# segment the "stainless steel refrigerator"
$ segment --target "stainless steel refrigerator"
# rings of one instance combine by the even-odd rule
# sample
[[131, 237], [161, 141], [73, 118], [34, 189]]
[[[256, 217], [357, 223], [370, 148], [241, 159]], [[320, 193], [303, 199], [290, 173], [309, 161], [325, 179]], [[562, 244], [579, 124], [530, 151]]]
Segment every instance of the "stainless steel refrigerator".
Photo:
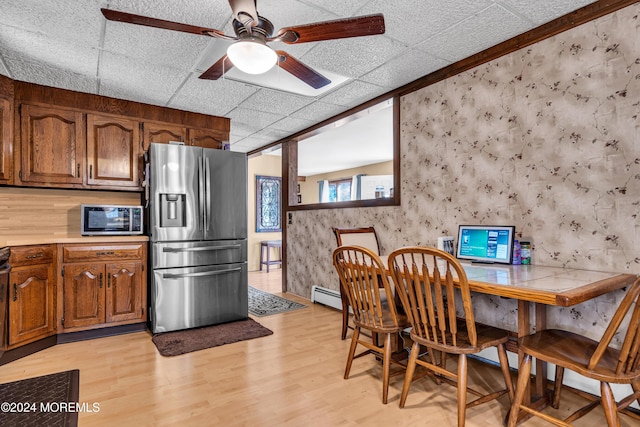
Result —
[[245, 154], [227, 151], [180, 145], [151, 143], [148, 163], [150, 254], [151, 267], [149, 301], [149, 320], [152, 333], [158, 333], [217, 324], [247, 318], [248, 314], [247, 253], [247, 162]]

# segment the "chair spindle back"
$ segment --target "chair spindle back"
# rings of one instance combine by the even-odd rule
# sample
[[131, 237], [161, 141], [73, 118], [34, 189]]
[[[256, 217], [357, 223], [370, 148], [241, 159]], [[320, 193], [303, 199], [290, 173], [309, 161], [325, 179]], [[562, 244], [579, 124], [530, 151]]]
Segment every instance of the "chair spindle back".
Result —
[[[357, 246], [340, 246], [333, 252], [334, 265], [340, 278], [342, 288], [348, 299], [354, 313], [354, 320], [370, 328], [382, 328], [384, 313], [389, 313], [396, 326], [398, 325], [398, 318], [395, 306], [392, 302], [393, 291], [385, 273], [385, 267], [379, 257], [372, 251], [366, 248]], [[385, 297], [389, 299], [389, 303], [385, 303]]]
[[[448, 253], [434, 248], [422, 247], [405, 247], [392, 252], [389, 257], [389, 266], [396, 290], [415, 334], [424, 339], [441, 345], [456, 346], [458, 333], [456, 314], [456, 300], [461, 299], [465, 314], [468, 338], [472, 345], [476, 345], [477, 341], [475, 325], [467, 276], [459, 262]], [[456, 282], [460, 292], [454, 292]]]

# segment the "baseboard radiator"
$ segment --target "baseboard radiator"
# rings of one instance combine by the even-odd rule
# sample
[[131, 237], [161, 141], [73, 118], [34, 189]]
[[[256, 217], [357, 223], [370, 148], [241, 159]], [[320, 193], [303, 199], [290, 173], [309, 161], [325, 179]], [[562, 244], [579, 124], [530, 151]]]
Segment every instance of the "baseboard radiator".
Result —
[[313, 285], [311, 292], [311, 301], [315, 303], [319, 303], [336, 309], [338, 310], [342, 310], [342, 305], [339, 291], [332, 290], [330, 289], [315, 285]]

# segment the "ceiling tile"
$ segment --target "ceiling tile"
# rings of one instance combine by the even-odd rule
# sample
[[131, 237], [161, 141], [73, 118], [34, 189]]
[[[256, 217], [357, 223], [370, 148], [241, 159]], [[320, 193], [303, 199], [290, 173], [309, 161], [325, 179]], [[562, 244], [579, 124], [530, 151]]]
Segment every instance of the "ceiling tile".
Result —
[[244, 101], [247, 97], [256, 92], [259, 88], [227, 79], [221, 79], [216, 81], [199, 79], [196, 75], [192, 75], [177, 92], [172, 99], [169, 105], [171, 107], [189, 111], [193, 111], [211, 115], [224, 116]]
[[17, 70], [10, 73], [11, 77], [16, 80], [81, 92], [88, 93], [96, 93], [97, 89], [97, 82], [95, 77], [75, 73], [64, 68], [53, 65], [44, 66], [39, 62], [33, 62], [25, 60], [21, 58], [8, 58], [4, 60], [9, 70]]
[[524, 16], [539, 25], [550, 21], [557, 17], [571, 12], [589, 4], [594, 3], [594, 0], [539, 0], [535, 1], [527, 0], [500, 0], [501, 3]]
[[374, 69], [393, 57], [400, 51], [406, 50], [406, 46], [387, 37], [380, 35], [325, 41], [319, 43], [302, 57], [303, 62], [312, 67], [319, 67], [347, 77], [358, 77]]
[[253, 130], [253, 133], [258, 131], [281, 119], [283, 115], [244, 108], [237, 108], [226, 115], [231, 119], [231, 125], [232, 133], [234, 133], [234, 122], [237, 126], [241, 126], [245, 129], [249, 129]]
[[288, 134], [292, 134], [297, 132], [308, 128], [315, 124], [315, 121], [289, 116], [285, 117], [278, 121], [273, 123], [270, 127], [271, 128], [284, 131], [288, 133]]
[[448, 65], [449, 62], [435, 57], [415, 49], [410, 50], [395, 58], [373, 71], [363, 76], [362, 80], [373, 83], [380, 86], [385, 86], [389, 89], [402, 86]]
[[355, 80], [321, 98], [323, 102], [339, 105], [349, 108], [354, 107], [389, 91], [389, 87], [383, 87], [370, 83], [358, 80]]
[[309, 120], [317, 123], [340, 113], [346, 110], [344, 107], [319, 101], [318, 101], [294, 112], [291, 116]]
[[278, 114], [284, 115], [288, 115], [313, 102], [313, 98], [305, 97], [274, 90], [262, 88], [251, 96], [243, 101], [239, 106], [244, 108], [267, 112], [272, 112], [277, 111]]
[[188, 74], [183, 71], [154, 64], [141, 62], [137, 59], [115, 54], [104, 52], [101, 59], [100, 80], [100, 94], [102, 95], [131, 100], [158, 105], [166, 105], [176, 90]]
[[305, 2], [316, 6], [334, 13], [342, 17], [346, 17], [356, 15], [362, 15], [367, 13], [359, 13], [362, 6], [366, 4], [369, 0], [354, 0], [346, 1], [324, 0], [304, 0]]
[[0, 26], [0, 52], [7, 62], [10, 72], [17, 78], [21, 73], [19, 69], [10, 65], [13, 60], [40, 64], [41, 67], [55, 67], [66, 70], [71, 73], [95, 77], [98, 65], [98, 49], [61, 40], [52, 40], [45, 35], [8, 26]]
[[386, 35], [404, 43], [409, 47], [427, 38], [444, 31], [450, 26], [475, 14], [494, 3], [490, 0], [405, 0], [401, 1], [373, 0], [368, 3], [358, 12], [363, 14], [382, 13], [385, 18]]
[[[174, 0], [110, 0], [107, 8], [140, 15], [182, 23], [216, 29], [222, 29], [225, 24], [231, 19], [232, 12], [227, 1], [195, 0], [190, 0], [187, 2], [177, 2]], [[79, 2], [86, 4], [86, 0], [79, 0]]]
[[468, 19], [427, 40], [422, 44], [416, 46], [419, 50], [424, 50], [436, 56], [452, 62], [462, 59], [529, 30], [533, 27], [532, 23], [510, 12], [498, 5], [494, 5], [484, 10], [472, 19]]
[[230, 147], [232, 151], [244, 152], [248, 152], [255, 149], [262, 147], [273, 141], [256, 135], [251, 135], [251, 136], [240, 139], [235, 142], [231, 142], [231, 146]]
[[0, 7], [0, 26], [10, 26], [42, 34], [48, 37], [93, 47], [98, 47], [100, 43], [100, 34], [102, 30], [102, 15], [98, 7], [88, 7], [86, 0], [2, 0]]
[[201, 36], [154, 28], [140, 26], [117, 22], [107, 22], [104, 41], [104, 50], [138, 59], [141, 61], [190, 71], [194, 64], [202, 54], [212, 37]]
[[279, 140], [291, 135], [292, 133], [287, 131], [279, 130], [270, 127], [262, 130], [251, 135], [251, 137], [262, 138], [270, 142]]

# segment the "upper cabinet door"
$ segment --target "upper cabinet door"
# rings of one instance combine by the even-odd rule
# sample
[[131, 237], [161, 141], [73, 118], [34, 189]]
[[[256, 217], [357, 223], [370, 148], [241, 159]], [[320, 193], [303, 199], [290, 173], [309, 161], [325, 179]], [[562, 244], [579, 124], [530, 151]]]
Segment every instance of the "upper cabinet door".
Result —
[[12, 122], [13, 118], [12, 109], [12, 104], [9, 100], [0, 98], [0, 184], [11, 184], [11, 171], [13, 167], [12, 156], [13, 139], [12, 136]]
[[141, 156], [140, 149], [139, 122], [127, 118], [87, 114], [87, 184], [92, 185], [119, 187], [140, 187], [139, 176]]
[[21, 107], [21, 153], [20, 178], [23, 183], [35, 183], [40, 184], [49, 183], [82, 184], [85, 153], [85, 139], [83, 125], [83, 115], [79, 112], [57, 108], [36, 106], [24, 104]]
[[179, 125], [174, 125], [167, 123], [144, 122], [143, 126], [144, 130], [143, 145], [143, 150], [148, 151], [150, 143], [168, 143], [171, 141], [185, 142], [186, 138], [186, 128]]
[[208, 129], [204, 129], [190, 128], [188, 132], [189, 145], [193, 146], [197, 146], [206, 148], [221, 149], [223, 148], [223, 140], [227, 139], [227, 135], [219, 131]]

